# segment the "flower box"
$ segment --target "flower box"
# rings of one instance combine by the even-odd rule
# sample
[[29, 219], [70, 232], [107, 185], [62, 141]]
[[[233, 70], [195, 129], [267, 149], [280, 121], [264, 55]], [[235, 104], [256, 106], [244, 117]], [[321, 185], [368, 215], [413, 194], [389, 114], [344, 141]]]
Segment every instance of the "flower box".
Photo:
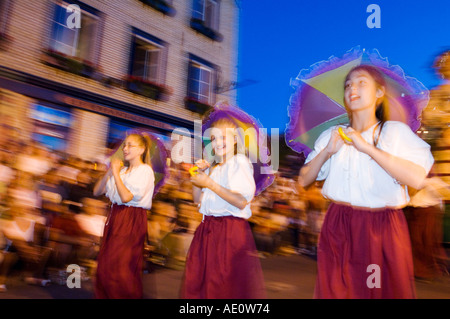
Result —
[[176, 11], [173, 6], [168, 3], [164, 0], [139, 0], [143, 3], [164, 14], [172, 17], [175, 16]]
[[84, 77], [93, 78], [96, 72], [96, 68], [93, 63], [70, 56], [68, 56], [60, 52], [48, 49], [43, 52], [41, 59], [44, 64], [66, 71], [75, 74], [79, 75]]
[[211, 108], [212, 110], [212, 106], [203, 102], [199, 101], [196, 99], [190, 97], [186, 97], [185, 100], [185, 107], [191, 111], [194, 112], [198, 113], [202, 115], [209, 111]]
[[170, 88], [166, 86], [146, 80], [140, 77], [132, 76], [128, 76], [126, 79], [126, 86], [128, 90], [141, 95], [145, 96], [154, 100], [162, 100], [166, 98], [171, 92]]
[[223, 36], [218, 32], [205, 25], [204, 21], [200, 19], [196, 18], [192, 18], [190, 21], [190, 27], [196, 31], [215, 41], [221, 42], [223, 40]]

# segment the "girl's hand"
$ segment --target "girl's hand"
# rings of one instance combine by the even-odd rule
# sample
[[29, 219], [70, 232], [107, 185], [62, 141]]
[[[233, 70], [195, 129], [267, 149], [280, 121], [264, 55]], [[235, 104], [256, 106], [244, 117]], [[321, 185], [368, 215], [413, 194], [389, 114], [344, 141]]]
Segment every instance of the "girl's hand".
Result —
[[119, 173], [122, 166], [123, 166], [123, 162], [119, 159], [114, 157], [111, 160], [111, 164], [110, 168], [113, 174], [117, 174]]
[[371, 145], [365, 141], [362, 137], [360, 133], [354, 130], [354, 129], [350, 127], [345, 129], [344, 128], [344, 133], [353, 141], [350, 144], [354, 146], [358, 151], [365, 153], [367, 153], [368, 149]]
[[212, 179], [206, 174], [203, 171], [199, 170], [198, 173], [192, 176], [191, 176], [190, 180], [193, 184], [195, 186], [201, 188], [207, 188], [211, 185]]
[[330, 139], [327, 146], [326, 147], [326, 151], [330, 157], [331, 156], [335, 154], [336, 153], [337, 153], [344, 143], [344, 142], [339, 134], [338, 129], [336, 128], [332, 131]]
[[201, 170], [202, 172], [209, 168], [210, 166], [209, 162], [205, 161], [207, 160], [202, 159], [195, 161], [195, 166], [197, 166], [200, 172]]

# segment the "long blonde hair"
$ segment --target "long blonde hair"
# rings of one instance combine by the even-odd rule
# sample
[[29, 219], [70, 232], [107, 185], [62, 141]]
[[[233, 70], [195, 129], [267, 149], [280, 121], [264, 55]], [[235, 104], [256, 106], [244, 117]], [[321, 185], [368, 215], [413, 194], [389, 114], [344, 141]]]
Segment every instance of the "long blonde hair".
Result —
[[128, 135], [127, 134], [127, 138], [131, 136], [136, 138], [137, 142], [138, 142], [139, 146], [144, 147], [144, 151], [141, 157], [142, 162], [151, 166], [151, 159], [150, 148], [152, 144], [151, 138], [147, 135], [142, 133], [132, 133]]

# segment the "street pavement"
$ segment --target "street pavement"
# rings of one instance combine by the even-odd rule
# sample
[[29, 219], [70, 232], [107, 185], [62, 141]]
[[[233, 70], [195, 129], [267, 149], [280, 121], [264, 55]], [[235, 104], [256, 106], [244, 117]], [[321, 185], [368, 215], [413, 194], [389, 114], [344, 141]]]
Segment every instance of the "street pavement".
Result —
[[[302, 255], [272, 255], [260, 259], [263, 269], [268, 299], [312, 299], [313, 295], [316, 276], [316, 260], [310, 256]], [[46, 287], [27, 285], [17, 275], [8, 279], [7, 286], [8, 292], [0, 292], [0, 299], [91, 299], [93, 295], [93, 284], [91, 279], [81, 281], [81, 288], [68, 288], [67, 285], [52, 284]], [[144, 298], [149, 299], [178, 299], [178, 293], [183, 273], [182, 268], [172, 269], [158, 266], [154, 266], [149, 273], [144, 274]], [[446, 278], [438, 281], [428, 282], [416, 281], [417, 299], [450, 299], [450, 280]]]

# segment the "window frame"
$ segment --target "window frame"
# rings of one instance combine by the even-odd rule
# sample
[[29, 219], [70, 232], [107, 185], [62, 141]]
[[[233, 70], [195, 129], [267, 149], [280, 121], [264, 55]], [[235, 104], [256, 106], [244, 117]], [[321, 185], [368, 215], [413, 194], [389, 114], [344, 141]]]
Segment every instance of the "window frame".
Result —
[[[171, 92], [171, 89], [165, 85], [166, 79], [169, 44], [163, 40], [134, 27], [131, 28], [131, 43], [129, 61], [126, 84], [126, 88], [130, 91], [150, 98], [156, 100], [165, 100]], [[145, 78], [144, 76], [135, 75], [134, 70], [135, 59], [137, 40], [145, 42], [160, 48], [158, 72], [158, 78], [156, 82]], [[147, 64], [144, 68], [145, 69], [149, 68]]]
[[[192, 5], [192, 10], [190, 23], [190, 27], [194, 30], [208, 37], [215, 41], [221, 42], [223, 38], [219, 31], [220, 27], [220, 0], [193, 0]], [[207, 8], [208, 4], [212, 4], [214, 6], [214, 10], [210, 11], [215, 15], [212, 17], [207, 17]]]
[[2, 8], [0, 5], [0, 35], [6, 35], [8, 26], [10, 11], [12, 4], [11, 0], [0, 0], [0, 3], [2, 3], [4, 7]]
[[141, 2], [145, 5], [149, 6], [155, 10], [160, 12], [165, 15], [172, 17], [176, 15], [176, 11], [173, 5], [173, 0], [138, 0]]
[[7, 50], [8, 46], [12, 42], [12, 38], [8, 35], [8, 29], [9, 25], [10, 13], [12, 9], [14, 3], [10, 0], [0, 0], [3, 6], [4, 7], [0, 7], [0, 51]]
[[[209, 62], [204, 59], [197, 56], [189, 53], [188, 58], [188, 70], [187, 85], [185, 103], [187, 108], [199, 113], [203, 113], [210, 108], [215, 103], [216, 99], [216, 94], [215, 87], [217, 80], [217, 66]], [[208, 101], [206, 102], [198, 98], [201, 96], [201, 87], [199, 84], [197, 91], [193, 91], [193, 68], [197, 68], [201, 70], [206, 70], [210, 72], [209, 93]], [[201, 72], [199, 72], [199, 78], [195, 80], [199, 83], [203, 82], [202, 81], [201, 76]]]
[[[138, 76], [133, 73], [134, 65], [136, 60], [135, 56], [136, 48], [136, 39], [145, 42], [158, 48], [159, 55], [158, 57], [157, 74], [156, 79], [150, 79], [146, 74], [149, 68], [147, 56], [146, 57], [144, 68], [143, 80], [151, 82], [158, 84], [164, 84], [165, 80], [164, 71], [165, 68], [164, 65], [167, 48], [164, 43], [158, 42], [138, 34], [133, 34], [133, 39], [132, 50], [130, 60], [130, 67], [128, 73], [131, 76]], [[145, 51], [148, 52], [148, 50]]]
[[[50, 26], [50, 34], [48, 46], [48, 49], [59, 54], [66, 55], [66, 53], [56, 49], [54, 43], [61, 43], [65, 46], [65, 43], [60, 41], [57, 36], [58, 29], [67, 28], [59, 21], [59, 17], [57, 16], [59, 7], [65, 12], [69, 5], [79, 5], [81, 13], [81, 18], [83, 21], [83, 15], [88, 17], [94, 20], [96, 24], [95, 28], [95, 32], [91, 38], [95, 41], [93, 45], [89, 45], [89, 52], [85, 56], [93, 57], [89, 59], [81, 59], [82, 54], [77, 53], [80, 49], [80, 40], [82, 29], [73, 31], [77, 33], [74, 39], [74, 44], [71, 46], [72, 50], [72, 54], [68, 55], [71, 58], [81, 60], [84, 62], [95, 65], [98, 59], [98, 48], [100, 44], [99, 40], [102, 19], [98, 10], [88, 6], [78, 1], [62, 0], [54, 3], [54, 12]], [[58, 25], [58, 27], [54, 26]]]

